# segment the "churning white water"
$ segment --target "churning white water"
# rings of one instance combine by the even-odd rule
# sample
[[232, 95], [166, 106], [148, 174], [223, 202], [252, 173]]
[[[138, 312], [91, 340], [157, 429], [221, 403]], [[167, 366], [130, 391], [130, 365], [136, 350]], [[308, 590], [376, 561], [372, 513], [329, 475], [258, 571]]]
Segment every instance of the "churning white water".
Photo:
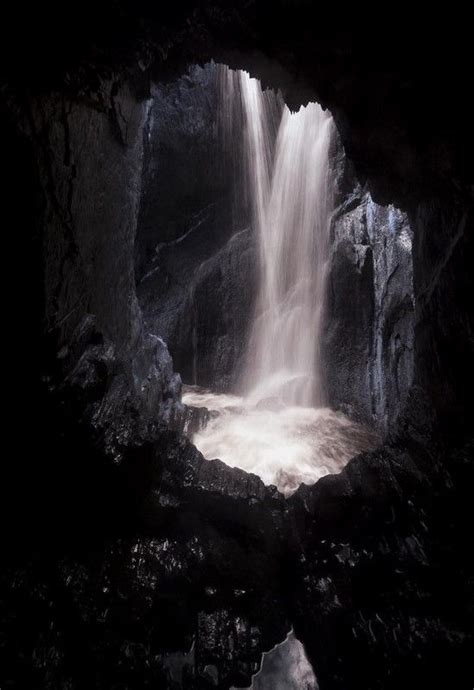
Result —
[[[329, 151], [332, 118], [313, 102], [294, 113], [262, 89], [260, 83], [245, 72], [236, 72], [223, 68], [223, 119], [228, 127], [237, 106], [241, 119], [240, 133], [245, 154], [244, 171], [247, 198], [250, 202], [259, 250], [259, 285], [255, 311], [242, 374], [242, 396], [219, 396], [193, 387], [182, 396], [185, 403], [214, 410], [219, 412], [194, 438], [194, 442], [207, 458], [219, 458], [228, 464], [258, 474], [266, 484], [276, 484], [287, 496], [303, 482], [310, 484], [326, 474], [340, 471], [350, 458], [373, 445], [373, 436], [341, 414], [324, 407], [325, 399], [320, 355], [329, 249], [329, 228], [331, 209], [331, 182], [329, 174]], [[275, 117], [280, 118], [275, 135]]]
[[186, 404], [209, 409], [219, 413], [194, 435], [193, 442], [207, 459], [218, 458], [230, 466], [237, 467], [258, 475], [266, 485], [275, 485], [287, 496], [294, 492], [301, 483], [312, 484], [326, 474], [339, 472], [351, 457], [374, 446], [374, 437], [363, 427], [353, 422], [341, 413], [327, 408], [313, 408], [288, 405], [276, 399], [263, 400], [255, 405], [244, 397], [217, 394], [192, 386], [184, 387], [183, 400]]

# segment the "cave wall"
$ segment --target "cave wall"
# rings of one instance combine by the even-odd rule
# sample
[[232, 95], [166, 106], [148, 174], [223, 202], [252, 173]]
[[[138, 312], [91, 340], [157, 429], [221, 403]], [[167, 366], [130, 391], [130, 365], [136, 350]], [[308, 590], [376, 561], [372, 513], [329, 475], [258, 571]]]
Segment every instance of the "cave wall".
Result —
[[332, 164], [335, 193], [335, 208], [331, 223], [331, 255], [326, 298], [326, 328], [322, 345], [327, 395], [331, 405], [344, 409], [347, 413], [375, 426], [383, 432], [393, 425], [404, 406], [413, 379], [414, 311], [412, 252], [412, 231], [407, 215], [391, 205], [385, 207], [374, 203], [366, 186], [361, 185], [336, 136], [333, 147]]
[[250, 227], [250, 213], [242, 197], [242, 151], [237, 138], [228, 146], [220, 116], [220, 90], [221, 66], [211, 63], [202, 68], [195, 66], [173, 83], [156, 86], [144, 138], [145, 152], [142, 193], [136, 244], [137, 291], [148, 329], [162, 337], [170, 348], [175, 368], [187, 383], [196, 383], [220, 391], [229, 390], [237, 385], [240, 361], [244, 354], [256, 287], [257, 251], [254, 234]]
[[142, 191], [137, 231], [136, 254], [136, 277], [139, 282], [155, 263], [157, 248], [177, 241], [196, 223], [215, 226], [207, 232], [212, 235], [208, 239], [201, 228], [201, 244], [219, 240], [218, 233], [224, 238], [229, 235], [228, 225], [231, 208], [230, 169], [224, 158], [224, 149], [219, 146], [218, 120], [216, 116], [219, 96], [218, 66], [211, 63], [203, 67], [193, 66], [175, 81], [154, 86], [144, 133], [144, 162], [142, 178]]
[[75, 99], [56, 93], [34, 101], [23, 121], [24, 129], [32, 141], [41, 179], [44, 208], [43, 242], [44, 260], [44, 326], [54, 347], [54, 354], [50, 359], [52, 384], [77, 389], [76, 394], [88, 401], [88, 415], [92, 424], [106, 434], [108, 447], [115, 452], [134, 434], [146, 434], [147, 427], [158, 422], [172, 424], [179, 410], [180, 380], [173, 372], [171, 359], [163, 341], [146, 332], [136, 296], [133, 257], [141, 185], [143, 132], [148, 106], [146, 101], [138, 100], [126, 84], [110, 80], [89, 96]]
[[416, 206], [409, 215], [414, 232], [413, 261], [416, 297], [415, 346], [415, 381], [426, 393], [443, 424], [443, 433], [454, 439], [470, 433], [469, 411], [472, 405], [472, 378], [469, 372], [472, 355], [474, 324], [472, 301], [473, 290], [471, 265], [474, 258], [472, 236], [474, 225], [474, 204], [463, 194], [449, 194], [428, 198]]

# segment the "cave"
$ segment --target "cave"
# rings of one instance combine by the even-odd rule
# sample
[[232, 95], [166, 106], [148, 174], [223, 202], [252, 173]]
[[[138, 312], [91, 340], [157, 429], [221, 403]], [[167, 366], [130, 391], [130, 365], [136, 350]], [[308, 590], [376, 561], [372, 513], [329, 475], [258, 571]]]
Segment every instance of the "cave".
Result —
[[1, 580], [0, 686], [5, 688], [124, 689], [146, 688], [375, 689], [473, 687], [472, 453], [472, 321], [473, 195], [469, 33], [460, 16], [431, 16], [429, 26], [399, 12], [375, 32], [363, 14], [340, 17], [336, 8], [315, 16], [310, 2], [187, 2], [164, 8], [118, 0], [98, 7], [36, 8], [28, 18], [9, 10], [2, 56], [0, 128], [5, 253], [14, 275], [7, 294], [7, 428], [13, 439], [2, 463], [4, 557]]

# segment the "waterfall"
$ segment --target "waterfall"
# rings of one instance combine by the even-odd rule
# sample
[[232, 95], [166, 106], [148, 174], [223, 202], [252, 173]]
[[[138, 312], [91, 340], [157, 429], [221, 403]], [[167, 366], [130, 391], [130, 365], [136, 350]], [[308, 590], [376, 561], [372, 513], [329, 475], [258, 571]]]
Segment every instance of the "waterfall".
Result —
[[[258, 245], [258, 291], [242, 374], [242, 395], [219, 395], [194, 386], [186, 387], [182, 400], [187, 404], [212, 410], [214, 414], [204, 427], [194, 434], [193, 441], [207, 458], [219, 458], [228, 464], [256, 474], [267, 484], [274, 484], [288, 496], [303, 482], [311, 484], [326, 474], [340, 471], [349, 459], [359, 452], [373, 447], [374, 437], [342, 414], [326, 408], [320, 356], [326, 281], [329, 259], [329, 224], [332, 200], [328, 158], [332, 118], [313, 102], [293, 114], [273, 92], [262, 90], [260, 83], [244, 72], [236, 72], [223, 67], [220, 76], [221, 98], [221, 125], [226, 146], [234, 161], [236, 181], [244, 179], [243, 197], [238, 195], [237, 208], [249, 207]], [[243, 160], [239, 161], [237, 153], [243, 150]]]
[[245, 172], [259, 247], [259, 293], [247, 352], [243, 383], [246, 396], [255, 401], [276, 397], [290, 404], [306, 406], [323, 405], [324, 399], [320, 358], [320, 345], [328, 255], [328, 231], [330, 207], [328, 156], [332, 118], [313, 102], [294, 114], [284, 105], [273, 151], [266, 96], [258, 81], [244, 72], [238, 72], [244, 124]]

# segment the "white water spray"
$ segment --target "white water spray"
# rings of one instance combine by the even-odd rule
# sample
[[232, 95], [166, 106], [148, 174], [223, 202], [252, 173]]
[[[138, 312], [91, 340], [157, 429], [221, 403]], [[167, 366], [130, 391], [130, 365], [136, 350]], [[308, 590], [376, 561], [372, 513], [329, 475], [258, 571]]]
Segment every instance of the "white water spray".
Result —
[[294, 113], [284, 108], [278, 133], [272, 170], [268, 170], [269, 155], [265, 125], [263, 93], [258, 82], [241, 71], [241, 90], [246, 123], [249, 176], [254, 189], [254, 220], [258, 236], [260, 255], [260, 284], [256, 315], [249, 343], [244, 381], [247, 394], [254, 401], [276, 396], [291, 405], [321, 405], [324, 400], [319, 350], [328, 259], [329, 197], [328, 153], [330, 138], [331, 118], [314, 102]]
[[[325, 402], [320, 352], [329, 250], [329, 227], [331, 208], [331, 182], [329, 174], [329, 149], [332, 119], [319, 105], [312, 103], [292, 114], [273, 93], [262, 91], [260, 83], [244, 72], [235, 72], [223, 67], [223, 123], [227, 131], [237, 104], [243, 124], [244, 170], [247, 198], [250, 202], [259, 250], [259, 290], [242, 379], [243, 397], [220, 396], [190, 388], [182, 399], [187, 403], [218, 410], [220, 414], [193, 438], [195, 444], [209, 458], [219, 458], [228, 464], [258, 474], [266, 484], [274, 483], [288, 496], [301, 482], [312, 483], [325, 474], [339, 471], [354, 454], [372, 446], [374, 437], [342, 415], [322, 406]], [[274, 132], [276, 115], [280, 118], [275, 141]]]

